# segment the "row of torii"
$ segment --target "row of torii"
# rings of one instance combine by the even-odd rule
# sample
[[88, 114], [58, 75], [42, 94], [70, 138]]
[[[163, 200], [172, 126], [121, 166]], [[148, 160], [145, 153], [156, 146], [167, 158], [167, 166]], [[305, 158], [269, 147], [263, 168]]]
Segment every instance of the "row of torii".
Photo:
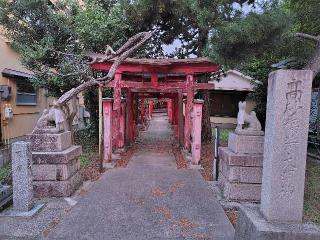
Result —
[[[195, 93], [200, 90], [209, 89], [214, 89], [214, 85], [212, 84], [198, 82], [199, 77], [217, 71], [221, 68], [207, 58], [179, 59], [144, 59], [128, 58], [117, 68], [114, 79], [103, 87], [113, 88], [113, 98], [102, 98], [102, 90], [100, 90], [100, 127], [103, 141], [101, 143], [101, 152], [104, 162], [110, 162], [112, 159], [112, 152], [125, 146], [133, 143], [135, 135], [135, 125], [137, 124], [140, 101], [140, 115], [141, 119], [145, 113], [145, 105], [147, 102], [149, 114], [152, 115], [153, 99], [163, 99], [166, 103], [167, 111], [170, 123], [174, 125], [176, 136], [179, 142], [184, 149], [192, 154], [192, 164], [199, 164], [201, 152], [201, 127], [202, 109], [203, 101], [194, 99]], [[91, 64], [92, 69], [98, 71], [109, 71], [112, 65], [112, 60], [101, 61]], [[98, 55], [95, 57], [103, 59], [103, 55]]]

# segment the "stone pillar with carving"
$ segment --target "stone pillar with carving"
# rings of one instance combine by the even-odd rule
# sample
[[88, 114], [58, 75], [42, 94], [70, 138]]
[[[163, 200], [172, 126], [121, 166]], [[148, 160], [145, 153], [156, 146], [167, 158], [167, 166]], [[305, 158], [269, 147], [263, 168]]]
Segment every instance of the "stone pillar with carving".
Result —
[[[79, 171], [80, 169], [80, 164], [79, 157], [82, 152], [81, 146], [76, 146], [72, 144], [72, 137], [71, 132], [66, 130], [65, 117], [62, 110], [57, 106], [49, 110], [45, 110], [39, 120], [32, 134], [28, 135], [28, 139], [31, 143], [32, 159], [33, 163], [32, 168], [34, 197], [64, 197], [69, 196], [82, 184], [82, 179]], [[55, 123], [55, 126], [50, 125], [51, 121]]]
[[198, 165], [201, 158], [201, 137], [202, 117], [202, 109], [204, 101], [200, 100], [196, 99], [198, 100], [194, 100], [193, 107], [193, 109], [191, 113], [192, 124], [191, 128], [192, 134], [191, 132], [192, 138], [191, 148], [192, 152], [192, 164], [197, 165]]
[[248, 204], [240, 206], [237, 223], [235, 230], [235, 240], [254, 240], [277, 239], [299, 240], [303, 239], [314, 240], [320, 240], [320, 227], [308, 221], [304, 221], [303, 216], [304, 191], [307, 148], [312, 81], [315, 74], [309, 70], [279, 70], [269, 74], [265, 136], [262, 186], [261, 195], [261, 205], [252, 205]]
[[[255, 112], [249, 114], [245, 112], [246, 102], [239, 102], [239, 111], [237, 119], [238, 124], [235, 132], [229, 133], [228, 146], [219, 148], [219, 158], [220, 156], [218, 185], [222, 191], [224, 199], [231, 201], [260, 201], [262, 176], [263, 155], [264, 137], [264, 133], [261, 129], [260, 123], [256, 117]], [[244, 123], [248, 123], [248, 127], [243, 129]]]

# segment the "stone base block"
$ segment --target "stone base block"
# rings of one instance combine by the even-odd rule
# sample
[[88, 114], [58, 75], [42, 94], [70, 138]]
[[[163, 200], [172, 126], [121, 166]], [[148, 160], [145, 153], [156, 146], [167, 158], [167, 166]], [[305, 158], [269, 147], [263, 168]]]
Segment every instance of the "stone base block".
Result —
[[25, 212], [17, 211], [13, 209], [11, 209], [0, 214], [0, 217], [26, 217], [24, 218], [32, 217], [40, 211], [45, 205], [46, 204], [38, 204], [33, 207], [33, 208], [28, 211]]
[[33, 181], [33, 183], [34, 197], [38, 198], [47, 197], [67, 197], [73, 194], [76, 189], [80, 186], [82, 182], [82, 178], [80, 172], [77, 172], [71, 177], [67, 180], [63, 181]]
[[80, 162], [78, 158], [77, 158], [70, 161], [66, 164], [51, 164], [53, 165], [45, 164], [34, 164], [32, 167], [33, 180], [38, 181], [61, 181], [69, 179], [72, 176], [79, 170], [80, 170]]
[[233, 166], [238, 166], [257, 167], [262, 167], [263, 165], [263, 154], [254, 154], [236, 153], [232, 151], [227, 147], [219, 147], [219, 153], [220, 159], [223, 159], [228, 165]]
[[263, 154], [264, 144], [264, 136], [257, 136], [243, 135], [239, 135], [234, 133], [230, 133], [229, 135], [228, 142], [228, 147], [235, 153], [256, 154]]
[[235, 240], [320, 240], [320, 227], [313, 224], [301, 223], [293, 223], [267, 222], [264, 218], [259, 209], [259, 205], [242, 205], [239, 210], [239, 214], [238, 219], [235, 230]]
[[74, 145], [62, 151], [58, 152], [32, 152], [32, 156], [33, 164], [67, 164], [72, 160], [79, 157], [81, 155], [82, 151], [82, 150], [81, 146], [78, 146]]
[[220, 172], [218, 181], [218, 185], [221, 190], [222, 190], [224, 199], [230, 201], [249, 201], [256, 202], [260, 201], [261, 197], [261, 184], [239, 183], [235, 183], [229, 182], [225, 176]]
[[240, 183], [248, 183], [261, 184], [262, 180], [262, 167], [256, 167], [236, 166], [228, 165], [226, 161], [223, 160], [225, 159], [221, 159], [220, 166], [220, 172], [225, 176], [229, 182]]
[[32, 134], [28, 135], [28, 139], [31, 143], [31, 147], [32, 151], [39, 152], [57, 152], [62, 151], [70, 147], [72, 143], [71, 140], [72, 139], [70, 130], [65, 132], [56, 134]]

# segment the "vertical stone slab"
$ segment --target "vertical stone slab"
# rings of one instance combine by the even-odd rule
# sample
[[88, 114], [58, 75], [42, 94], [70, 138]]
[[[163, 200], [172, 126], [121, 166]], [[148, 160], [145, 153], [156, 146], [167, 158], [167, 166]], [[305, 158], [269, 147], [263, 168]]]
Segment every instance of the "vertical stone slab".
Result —
[[198, 165], [201, 158], [201, 137], [202, 117], [202, 109], [204, 101], [202, 100], [194, 100], [194, 102], [192, 114], [192, 164], [194, 164]]
[[27, 142], [19, 141], [21, 142], [16, 142], [12, 144], [12, 166], [13, 188], [13, 207], [15, 211], [22, 212], [27, 212], [32, 209], [33, 205], [33, 196], [32, 173], [32, 159], [31, 144]]
[[307, 143], [312, 81], [313, 75], [311, 71], [307, 70], [278, 70], [270, 74], [268, 84], [268, 97], [264, 149], [263, 174], [261, 200], [261, 210], [267, 220], [271, 221], [296, 222], [302, 221], [306, 158], [307, 150]]
[[103, 150], [103, 160], [104, 162], [108, 162], [111, 161], [112, 153], [112, 111], [113, 113], [112, 106], [112, 99], [103, 99], [103, 128], [104, 132], [103, 145], [104, 145]]

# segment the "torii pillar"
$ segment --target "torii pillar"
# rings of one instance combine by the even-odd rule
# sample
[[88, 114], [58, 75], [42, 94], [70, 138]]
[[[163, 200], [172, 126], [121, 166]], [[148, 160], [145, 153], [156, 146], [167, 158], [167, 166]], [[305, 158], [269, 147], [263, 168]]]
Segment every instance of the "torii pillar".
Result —
[[152, 117], [153, 109], [153, 99], [149, 99], [149, 119], [153, 118]]
[[124, 100], [122, 100], [121, 104], [121, 108], [119, 122], [119, 133], [118, 146], [116, 147], [121, 148], [123, 148], [125, 143], [125, 119], [126, 113], [125, 115], [126, 108], [125, 106], [126, 104]]
[[173, 120], [172, 113], [172, 99], [167, 99], [167, 111], [169, 122], [170, 123], [172, 124]]
[[112, 112], [113, 114], [112, 105], [112, 98], [105, 98], [102, 103], [103, 105], [103, 137], [103, 162], [110, 162], [112, 159]]
[[140, 112], [141, 115], [140, 116], [141, 124], [145, 123], [144, 122], [145, 109], [145, 105], [144, 104], [145, 99], [143, 96], [141, 99], [141, 114]]
[[134, 138], [134, 107], [133, 94], [131, 90], [129, 88], [127, 91], [126, 114], [126, 130], [125, 128], [126, 134], [126, 144], [129, 145], [133, 142]]
[[194, 76], [190, 74], [188, 74], [187, 77], [186, 85], [187, 93], [187, 101], [185, 111], [185, 119], [184, 138], [184, 146], [187, 151], [190, 151], [191, 141], [190, 143], [191, 131], [191, 115], [190, 115], [192, 111], [194, 96]]
[[121, 136], [120, 135], [120, 128], [121, 108], [121, 81], [122, 75], [121, 73], [117, 73], [115, 74], [114, 83], [113, 97], [114, 101], [113, 106], [114, 114], [113, 119], [115, 122], [114, 121], [114, 126], [113, 133], [115, 137], [115, 146], [118, 147], [120, 146]]
[[194, 100], [192, 115], [192, 164], [197, 165], [198, 165], [201, 158], [201, 137], [202, 117], [202, 109], [204, 101], [202, 100]]

